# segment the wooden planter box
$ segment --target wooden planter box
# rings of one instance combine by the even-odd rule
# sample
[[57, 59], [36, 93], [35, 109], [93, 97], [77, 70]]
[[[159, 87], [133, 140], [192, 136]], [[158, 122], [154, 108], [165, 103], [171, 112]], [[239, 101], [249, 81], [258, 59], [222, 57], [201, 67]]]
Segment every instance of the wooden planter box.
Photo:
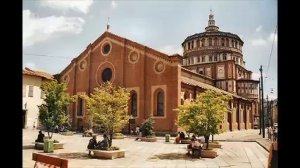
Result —
[[64, 143], [54, 143], [54, 149], [63, 149], [63, 147]]
[[[36, 144], [35, 149], [42, 150], [44, 149], [44, 143], [39, 142], [35, 142], [35, 146]], [[63, 147], [64, 143], [54, 143], [54, 147], [53, 145], [54, 150], [57, 149], [63, 149]]]
[[190, 144], [191, 140], [189, 139], [182, 139], [181, 142], [181, 144]]
[[124, 136], [114, 136], [111, 138], [116, 139], [124, 139]]
[[110, 151], [104, 150], [90, 150], [93, 151], [95, 159], [96, 158], [109, 159], [120, 158], [125, 157], [125, 150], [114, 150]]
[[201, 152], [201, 157], [204, 158], [213, 158], [217, 157], [217, 152], [211, 149], [205, 150], [204, 148]]
[[67, 136], [72, 136], [74, 133], [70, 131], [66, 132], [62, 132], [59, 134]]
[[209, 143], [209, 147], [214, 148], [221, 148], [221, 144], [213, 143]]
[[148, 137], [143, 137], [142, 136], [141, 141], [152, 142], [156, 142], [157, 140], [157, 138], [155, 137], [150, 137], [152, 138]]

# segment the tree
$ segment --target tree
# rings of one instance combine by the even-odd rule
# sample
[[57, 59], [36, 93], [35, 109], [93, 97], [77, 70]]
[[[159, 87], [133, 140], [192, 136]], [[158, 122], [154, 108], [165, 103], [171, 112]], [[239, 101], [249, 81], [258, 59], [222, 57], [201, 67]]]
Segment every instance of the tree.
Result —
[[206, 144], [208, 149], [208, 144], [209, 136], [212, 135], [217, 134], [221, 131], [218, 126], [222, 123], [225, 113], [229, 111], [229, 101], [233, 98], [230, 96], [224, 95], [221, 93], [216, 92], [212, 90], [207, 90], [204, 92], [199, 94], [196, 99], [192, 102], [182, 105], [177, 109], [178, 113], [178, 119], [177, 124], [183, 128], [187, 131], [192, 132], [198, 136], [204, 136]]
[[47, 132], [50, 139], [52, 139], [53, 133], [55, 126], [60, 126], [64, 124], [69, 124], [69, 119], [67, 111], [67, 108], [70, 102], [74, 101], [73, 97], [69, 97], [65, 90], [67, 90], [66, 83], [58, 83], [58, 82], [54, 80], [55, 81], [46, 82], [42, 84], [41, 88], [42, 90], [45, 94], [44, 102], [42, 105], [38, 106], [39, 110], [39, 119], [41, 123], [45, 128]]
[[87, 102], [88, 118], [93, 121], [93, 125], [104, 128], [105, 132], [109, 135], [109, 147], [113, 146], [112, 145], [112, 137], [115, 132], [120, 132], [123, 127], [127, 124], [130, 117], [127, 113], [128, 113], [128, 103], [130, 94], [127, 89], [119, 86], [116, 86], [109, 82], [105, 82], [99, 87], [95, 88], [93, 92], [90, 96], [85, 95], [79, 96]]
[[145, 137], [153, 136], [155, 135], [153, 131], [153, 127], [154, 121], [152, 118], [149, 118], [143, 122], [141, 126], [140, 131], [142, 132], [142, 136]]

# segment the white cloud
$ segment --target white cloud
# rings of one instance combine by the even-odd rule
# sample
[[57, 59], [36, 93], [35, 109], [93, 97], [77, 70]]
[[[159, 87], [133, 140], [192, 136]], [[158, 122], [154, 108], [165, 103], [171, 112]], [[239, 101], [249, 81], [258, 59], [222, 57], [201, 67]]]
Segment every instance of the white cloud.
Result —
[[274, 35], [275, 37], [275, 41], [273, 42], [277, 42], [277, 36], [278, 38], [277, 34], [271, 33], [270, 34], [268, 40], [272, 42], [274, 39]]
[[266, 45], [266, 40], [265, 40], [261, 38], [257, 39], [255, 39], [251, 41], [251, 44], [254, 46], [262, 46]]
[[[277, 99], [277, 95], [275, 94], [268, 94], [268, 98], [269, 102], [270, 100], [274, 100]], [[266, 97], [265, 95], [264, 97]]]
[[165, 46], [159, 49], [160, 52], [170, 55], [176, 54], [177, 53], [181, 55], [183, 54], [183, 49], [180, 47], [176, 47], [172, 45], [168, 45], [166, 46]]
[[84, 13], [84, 14], [88, 13], [90, 7], [93, 3], [94, 0], [59, 0], [61, 1], [53, 0], [41, 0], [41, 6], [52, 8], [54, 9], [66, 11], [67, 10], [72, 10]]
[[[252, 75], [252, 79], [255, 80], [259, 80], [260, 76], [261, 78], [261, 73], [259, 72], [253, 72]], [[263, 73], [264, 81], [266, 76], [266, 75], [267, 74]]]
[[118, 5], [115, 0], [112, 0], [111, 3], [111, 5], [113, 9], [117, 8]]
[[61, 17], [52, 16], [41, 18], [35, 16], [29, 11], [31, 10], [23, 10], [23, 47], [27, 47], [36, 44], [34, 43], [45, 41], [51, 38], [54, 38], [59, 36], [63, 34], [61, 33], [66, 33], [77, 34], [81, 32], [84, 21], [82, 18], [78, 17], [67, 17], [59, 16]]
[[260, 25], [256, 28], [256, 32], [259, 32], [263, 27], [264, 26]]

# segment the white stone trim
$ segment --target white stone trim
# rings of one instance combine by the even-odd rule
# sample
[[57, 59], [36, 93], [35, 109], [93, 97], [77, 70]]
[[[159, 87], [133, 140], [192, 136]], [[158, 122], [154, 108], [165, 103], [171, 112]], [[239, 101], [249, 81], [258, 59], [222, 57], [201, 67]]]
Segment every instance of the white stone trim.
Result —
[[[95, 50], [100, 46], [102, 46], [102, 44], [108, 41], [112, 43], [116, 44], [123, 47], [125, 46], [127, 48], [133, 50], [135, 50], [139, 55], [139, 56], [144, 53], [144, 51], [133, 47], [129, 45], [123, 45], [125, 44], [114, 39], [107, 37], [105, 37], [100, 43], [93, 48], [93, 50]], [[156, 56], [150, 53], [147, 53], [146, 55], [151, 58], [155, 60], [159, 60], [163, 61], [164, 64], [171, 66], [178, 66], [178, 63], [173, 62], [172, 64], [171, 61], [166, 61], [165, 59], [161, 58], [158, 56]], [[102, 53], [102, 49], [101, 47], [101, 51]]]
[[[84, 59], [81, 61], [80, 61], [78, 65], [80, 67], [78, 69], [81, 71], [85, 71], [88, 65], [87, 61]], [[81, 63], [85, 63], [86, 64], [84, 68], [81, 68]]]
[[134, 115], [133, 118], [135, 119], [139, 118], [140, 115], [138, 114], [141, 112], [140, 105], [140, 87], [130, 87], [126, 89], [130, 92], [133, 91], [135, 91], [137, 95], [137, 116], [135, 117]]
[[[83, 101], [83, 106], [84, 110], [83, 111], [82, 116], [78, 116], [77, 114], [78, 108], [77, 110], [78, 106], [78, 98], [75, 103], [75, 108], [76, 106], [75, 110], [75, 114], [76, 118], [83, 118], [84, 115], [85, 117], [86, 109], [86, 103], [84, 99]], [[86, 92], [76, 92], [76, 95], [86, 95]]]
[[102, 63], [98, 66], [98, 67], [96, 71], [95, 78], [96, 82], [98, 85], [98, 86], [102, 85], [98, 82], [98, 72], [99, 70], [103, 65], [107, 63], [111, 65], [112, 69], [112, 77], [110, 81], [112, 83], [113, 83], [115, 79], [115, 75], [116, 71], [115, 73], [115, 68], [113, 64], [111, 63], [112, 62], [106, 61]]
[[[167, 107], [166, 109], [167, 105], [166, 107], [167, 103], [167, 85], [153, 85], [155, 86], [151, 86], [151, 102], [150, 109], [151, 117], [157, 119], [165, 119], [167, 116]], [[153, 103], [154, 105], [154, 92], [158, 89], [162, 89], [164, 92], [164, 116], [156, 116], [152, 115], [154, 114]]]
[[[111, 52], [113, 47], [112, 48], [112, 44], [110, 40], [107, 40], [103, 41], [101, 45], [101, 49], [99, 50], [101, 50], [101, 54], [104, 56], [108, 56]], [[110, 51], [106, 54], [103, 53], [103, 48], [105, 44], [109, 44], [110, 46]]]
[[[128, 54], [128, 59], [129, 63], [134, 64], [138, 62], [140, 57], [139, 51], [138, 53], [136, 50], [133, 50], [129, 52], [131, 53]], [[132, 56], [135, 52], [137, 55], [137, 59], [134, 61], [131, 60], [131, 54]]]
[[[157, 74], [162, 74], [165, 70], [166, 69], [165, 65], [162, 61], [158, 60], [156, 60], [153, 65], [153, 71]], [[162, 63], [163, 67], [164, 68], [160, 71], [159, 72], [156, 68], [157, 64], [160, 64], [158, 63]]]

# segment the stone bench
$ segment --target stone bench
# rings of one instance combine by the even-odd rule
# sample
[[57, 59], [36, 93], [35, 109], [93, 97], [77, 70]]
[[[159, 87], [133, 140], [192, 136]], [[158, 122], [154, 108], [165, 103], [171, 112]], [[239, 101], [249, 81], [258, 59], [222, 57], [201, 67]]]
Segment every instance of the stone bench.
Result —
[[91, 149], [87, 149], [88, 151], [92, 151], [94, 153], [94, 157], [99, 158], [105, 159], [109, 159], [120, 158], [125, 157], [125, 150], [109, 150], [111, 151], [107, 150]]

